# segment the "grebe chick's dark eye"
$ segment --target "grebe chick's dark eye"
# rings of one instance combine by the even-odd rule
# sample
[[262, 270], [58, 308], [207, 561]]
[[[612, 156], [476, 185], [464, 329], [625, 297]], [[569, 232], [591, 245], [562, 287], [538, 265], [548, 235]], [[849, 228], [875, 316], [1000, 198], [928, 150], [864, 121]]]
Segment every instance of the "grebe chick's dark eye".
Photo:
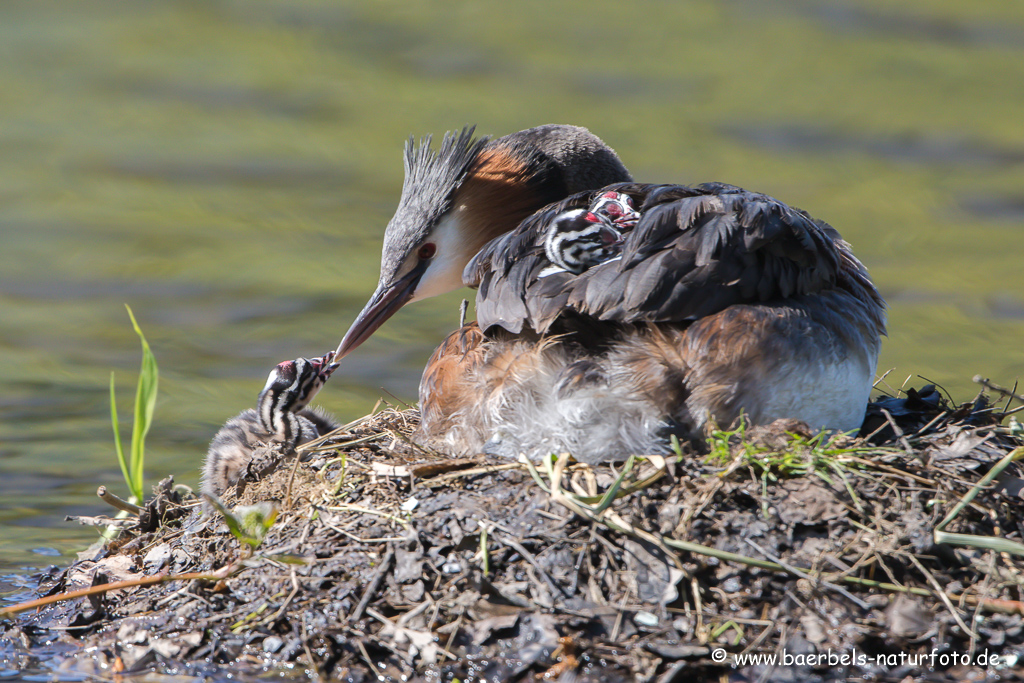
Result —
[[436, 244], [428, 242], [424, 244], [419, 248], [418, 252], [418, 256], [420, 260], [428, 260], [432, 258], [436, 252]]

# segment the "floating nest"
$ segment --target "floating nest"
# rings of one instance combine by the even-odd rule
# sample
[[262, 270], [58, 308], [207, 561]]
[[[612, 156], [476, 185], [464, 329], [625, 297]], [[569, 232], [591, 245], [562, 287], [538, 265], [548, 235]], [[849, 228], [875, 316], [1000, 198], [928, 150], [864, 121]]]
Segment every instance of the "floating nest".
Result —
[[[59, 600], [1, 624], [3, 646], [27, 663], [40, 643], [64, 639], [76, 647], [66, 666], [88, 674], [158, 672], [212, 678], [278, 675], [359, 681], [671, 681], [1008, 680], [1024, 673], [1024, 473], [1019, 425], [983, 398], [956, 407], [930, 387], [873, 402], [861, 437], [813, 438], [801, 423], [780, 421], [768, 427], [715, 432], [705, 452], [638, 458], [614, 465], [588, 466], [561, 457], [539, 464], [445, 457], [412, 444], [417, 411], [388, 409], [352, 423], [229, 491], [222, 503], [239, 517], [241, 530], [165, 479], [140, 514], [125, 521], [117, 539], [94, 547], [69, 568], [41, 577], [41, 591]], [[67, 593], [78, 588], [90, 595], [73, 599]]]

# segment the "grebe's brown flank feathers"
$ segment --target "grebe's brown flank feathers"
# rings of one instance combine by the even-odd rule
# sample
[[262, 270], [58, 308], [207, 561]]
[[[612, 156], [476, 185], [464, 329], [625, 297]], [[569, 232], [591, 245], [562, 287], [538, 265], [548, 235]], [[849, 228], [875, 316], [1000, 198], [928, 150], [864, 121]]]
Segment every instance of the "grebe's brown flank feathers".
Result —
[[602, 321], [625, 323], [685, 322], [711, 315], [737, 304], [774, 301], [821, 292], [836, 287], [850, 291], [879, 313], [872, 325], [884, 333], [884, 304], [862, 266], [833, 228], [767, 196], [720, 183], [694, 186], [620, 184], [607, 188], [629, 195], [641, 209], [642, 219], [626, 236], [622, 256], [594, 266], [581, 274], [557, 273], [539, 277], [547, 263], [538, 253], [541, 236], [553, 219], [563, 211], [589, 205], [596, 193], [577, 194], [531, 217], [511, 233], [487, 245], [463, 272], [466, 284], [479, 287], [476, 316], [483, 330], [497, 326], [518, 334], [527, 326], [543, 334], [560, 316], [579, 314]]

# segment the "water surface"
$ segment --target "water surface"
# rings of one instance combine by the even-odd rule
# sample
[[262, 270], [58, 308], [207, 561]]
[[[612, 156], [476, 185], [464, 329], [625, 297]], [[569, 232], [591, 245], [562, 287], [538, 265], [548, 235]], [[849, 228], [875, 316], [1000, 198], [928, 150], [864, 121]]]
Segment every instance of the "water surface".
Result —
[[[5, 2], [0, 15], [0, 572], [66, 561], [96, 534], [63, 521], [64, 515], [104, 512], [93, 493], [100, 483], [125, 493], [112, 451], [108, 401], [109, 373], [114, 370], [126, 422], [140, 356], [123, 304], [131, 304], [161, 365], [160, 396], [146, 464], [152, 483], [167, 474], [194, 486], [207, 441], [224, 419], [252, 405], [268, 371], [280, 360], [332, 350], [376, 282], [381, 233], [397, 201], [402, 181], [401, 146], [410, 134], [440, 133], [470, 123], [496, 135], [551, 121], [584, 124], [615, 147], [639, 180], [683, 182], [724, 181], [767, 192], [833, 223], [854, 246], [891, 305], [890, 330], [880, 365], [892, 385], [921, 374], [967, 400], [976, 372], [1008, 385], [1024, 374], [1024, 126], [1024, 7], [1015, 2], [839, 2], [689, 2], [590, 3], [586, 11], [551, 2], [441, 4], [260, 1], [122, 3], [91, 0], [75, 3]], [[320, 401], [344, 420], [366, 414], [383, 391], [412, 402], [421, 366], [437, 342], [457, 324], [459, 293], [415, 305], [396, 316], [337, 373]]]

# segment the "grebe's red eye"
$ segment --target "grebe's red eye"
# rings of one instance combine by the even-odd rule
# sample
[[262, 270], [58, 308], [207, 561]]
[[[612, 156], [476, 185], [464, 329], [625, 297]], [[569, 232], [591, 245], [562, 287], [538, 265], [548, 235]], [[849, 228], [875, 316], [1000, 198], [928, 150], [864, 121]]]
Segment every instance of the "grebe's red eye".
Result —
[[425, 243], [419, 248], [418, 253], [418, 257], [422, 260], [429, 260], [435, 255], [436, 251], [436, 245], [433, 243]]

